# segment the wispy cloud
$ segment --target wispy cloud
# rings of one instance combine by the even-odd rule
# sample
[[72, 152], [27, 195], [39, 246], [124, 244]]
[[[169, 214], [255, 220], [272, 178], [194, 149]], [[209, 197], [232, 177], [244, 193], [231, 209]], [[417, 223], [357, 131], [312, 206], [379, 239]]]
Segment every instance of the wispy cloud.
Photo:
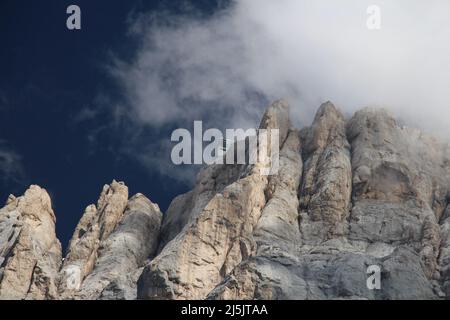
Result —
[[[438, 0], [430, 2], [403, 0], [393, 1], [381, 0], [377, 1], [287, 0], [240, 0], [208, 19], [174, 17], [169, 15], [135, 15], [129, 33], [141, 43], [132, 61], [115, 60], [110, 70], [123, 90], [126, 101], [125, 107], [138, 123], [157, 127], [176, 122], [186, 122], [195, 119], [207, 119], [218, 126], [246, 127], [255, 123], [268, 101], [284, 97], [291, 102], [294, 123], [299, 126], [309, 123], [321, 102], [331, 100], [348, 114], [367, 105], [386, 107], [407, 122], [450, 138], [448, 122], [450, 115], [450, 45], [450, 1]], [[367, 8], [376, 3], [381, 9], [381, 30], [369, 30], [366, 26]]]
[[100, 112], [98, 108], [88, 106], [83, 108], [74, 116], [73, 121], [76, 124], [84, 122], [95, 119], [99, 114]]
[[23, 168], [21, 156], [11, 148], [7, 144], [4, 140], [0, 140], [0, 184], [5, 185], [12, 183], [23, 183], [25, 178], [25, 172]]

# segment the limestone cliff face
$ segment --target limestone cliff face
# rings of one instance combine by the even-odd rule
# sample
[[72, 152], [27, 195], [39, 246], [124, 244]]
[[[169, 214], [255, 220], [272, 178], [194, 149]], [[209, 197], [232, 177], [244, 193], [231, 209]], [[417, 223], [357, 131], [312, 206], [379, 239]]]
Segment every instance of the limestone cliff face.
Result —
[[[104, 187], [97, 204], [88, 206], [73, 235], [64, 262], [55, 233], [55, 218], [48, 195], [43, 189], [33, 186], [20, 198], [11, 197], [0, 213], [0, 299], [341, 299], [450, 299], [450, 147], [418, 130], [401, 127], [386, 110], [365, 108], [347, 120], [330, 101], [321, 106], [311, 126], [300, 130], [291, 127], [288, 104], [284, 101], [278, 101], [268, 108], [261, 122], [261, 129], [280, 129], [279, 146], [280, 170], [270, 177], [262, 174], [265, 164], [243, 165], [214, 165], [203, 168], [192, 191], [176, 197], [164, 215], [155, 204], [140, 194], [128, 199], [128, 188], [122, 183], [115, 182]], [[370, 291], [367, 286], [367, 268], [376, 265], [381, 271], [381, 288]]]

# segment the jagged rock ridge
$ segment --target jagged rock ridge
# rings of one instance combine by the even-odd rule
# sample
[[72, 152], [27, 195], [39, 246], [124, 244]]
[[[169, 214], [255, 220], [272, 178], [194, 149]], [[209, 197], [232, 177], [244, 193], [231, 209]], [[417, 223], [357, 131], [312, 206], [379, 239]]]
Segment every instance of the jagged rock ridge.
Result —
[[[279, 100], [267, 110], [259, 126], [264, 129], [280, 128], [280, 169], [276, 175], [268, 176], [261, 173], [265, 164], [247, 165], [215, 165], [202, 168], [193, 191], [175, 198], [164, 216], [155, 204], [140, 194], [128, 199], [128, 188], [122, 183], [114, 182], [104, 187], [97, 204], [88, 206], [75, 231], [63, 262], [60, 245], [55, 235], [55, 218], [48, 195], [43, 189], [33, 185], [21, 198], [11, 197], [0, 213], [0, 299], [437, 299], [450, 298], [450, 147], [419, 131], [399, 126], [393, 117], [385, 110], [365, 108], [347, 120], [332, 103], [327, 102], [320, 107], [311, 126], [298, 131], [290, 126], [288, 104]], [[366, 269], [372, 265], [378, 265], [382, 271], [381, 289], [368, 290]]]

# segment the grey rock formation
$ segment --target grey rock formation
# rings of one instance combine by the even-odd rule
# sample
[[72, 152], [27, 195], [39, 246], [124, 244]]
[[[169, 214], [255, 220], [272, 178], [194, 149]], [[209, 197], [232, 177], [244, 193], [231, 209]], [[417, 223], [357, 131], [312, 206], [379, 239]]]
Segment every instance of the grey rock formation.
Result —
[[[245, 165], [211, 165], [201, 169], [193, 190], [175, 198], [164, 216], [155, 204], [140, 194], [128, 199], [128, 188], [122, 183], [114, 182], [104, 187], [97, 204], [88, 206], [75, 231], [62, 266], [60, 246], [55, 234], [55, 219], [47, 192], [33, 185], [21, 198], [10, 197], [5, 207], [0, 210], [0, 298], [27, 299], [406, 299], [450, 299], [450, 146], [417, 130], [403, 127], [385, 110], [365, 108], [347, 120], [330, 101], [321, 106], [311, 126], [300, 130], [291, 127], [287, 102], [280, 100], [268, 108], [261, 122], [260, 129], [279, 129], [279, 171], [273, 175], [262, 174], [268, 165], [261, 162]], [[379, 280], [380, 288], [369, 287]]]
[[[278, 286], [287, 292], [296, 290], [300, 284], [297, 277], [287, 271], [289, 267], [293, 267], [292, 259], [295, 259], [295, 254], [300, 243], [300, 232], [298, 224], [298, 203], [297, 195], [302, 169], [302, 160], [300, 154], [300, 138], [297, 131], [290, 131], [288, 136], [284, 143], [280, 153], [280, 170], [278, 174], [270, 177], [267, 189], [269, 196], [254, 230], [254, 235], [256, 247], [253, 254], [236, 267], [226, 278], [224, 282], [217, 287], [209, 294], [208, 299], [272, 299], [276, 298], [270, 291], [276, 291]], [[283, 296], [278, 296], [278, 298], [288, 298]]]
[[128, 200], [128, 189], [123, 183], [114, 181], [111, 185], [105, 185], [98, 201], [97, 206], [93, 205], [88, 206], [75, 231], [68, 250], [59, 278], [59, 299], [136, 299], [136, 284], [146, 260], [153, 257], [157, 249], [162, 217], [159, 207], [140, 193]]
[[93, 270], [99, 254], [99, 249], [102, 244], [109, 236], [121, 219], [128, 200], [128, 189], [124, 184], [113, 181], [112, 185], [105, 185], [98, 201], [97, 206], [93, 205], [88, 206], [77, 227], [70, 242], [61, 272], [59, 283], [59, 291], [62, 298], [71, 298], [78, 291], [79, 291], [84, 280]]
[[446, 210], [441, 225], [441, 248], [439, 261], [439, 265], [441, 268], [442, 284], [443, 290], [445, 293], [447, 298], [450, 297], [450, 204]]
[[[198, 206], [196, 211], [192, 211], [188, 217], [184, 218], [185, 224], [180, 233], [163, 248], [159, 255], [146, 266], [138, 283], [138, 297], [142, 299], [202, 299], [236, 266], [243, 260], [252, 255], [255, 247], [253, 236], [253, 229], [260, 217], [262, 209], [266, 201], [265, 191], [268, 183], [267, 176], [260, 174], [265, 164], [259, 163], [249, 166], [237, 166], [219, 165], [206, 172], [202, 172], [199, 180], [203, 182], [207, 173], [213, 174], [205, 181], [217, 181], [217, 177], [233, 177], [234, 182], [223, 188], [215, 189], [216, 193]], [[262, 129], [281, 128], [279, 137], [282, 142], [286, 139], [289, 126], [288, 109], [285, 102], [279, 101], [268, 110], [263, 118], [261, 125]], [[169, 210], [170, 214], [168, 218], [174, 221], [175, 209], [185, 207], [178, 202], [183, 201], [179, 197]], [[196, 189], [191, 196], [199, 193]], [[231, 174], [222, 173], [231, 170]], [[186, 215], [185, 211], [181, 210], [181, 214]]]
[[55, 235], [55, 216], [51, 206], [50, 198], [45, 190], [33, 185], [20, 197], [10, 196], [5, 207], [0, 210], [0, 299], [57, 299], [56, 279], [61, 261], [61, 246]]
[[346, 124], [344, 116], [328, 101], [320, 107], [312, 125], [309, 129], [304, 130], [302, 154], [305, 159], [305, 168], [300, 191], [300, 225], [303, 241], [312, 243], [326, 240], [338, 235], [343, 236], [346, 231], [346, 219], [349, 213], [352, 188], [352, 177], [350, 145], [346, 137]]
[[136, 283], [142, 269], [146, 260], [153, 257], [156, 251], [159, 232], [162, 216], [158, 206], [154, 204], [142, 194], [137, 194], [129, 200], [122, 219], [112, 234], [101, 244], [95, 266], [92, 272], [86, 277], [82, 283], [80, 291], [76, 292], [75, 298], [80, 299], [136, 299]]
[[[358, 112], [348, 123], [331, 104], [327, 103], [320, 108], [313, 124], [310, 128], [302, 130], [302, 152], [305, 163], [300, 185], [299, 236], [291, 235], [287, 243], [296, 244], [296, 249], [277, 245], [272, 231], [263, 237], [267, 240], [258, 242], [257, 254], [240, 264], [208, 296], [212, 299], [437, 299], [448, 295], [448, 228], [447, 213], [443, 213], [448, 201], [449, 173], [448, 156], [443, 145], [417, 131], [400, 127], [384, 110], [366, 109]], [[365, 285], [368, 278], [367, 271], [369, 266], [378, 266], [381, 271], [381, 289], [371, 290]], [[286, 202], [295, 206], [297, 200], [292, 196]], [[439, 224], [442, 215], [445, 220]]]
[[[427, 286], [421, 286], [423, 292], [432, 287], [436, 295], [442, 295], [439, 285], [440, 276], [438, 262], [441, 238], [439, 223], [446, 205], [449, 182], [444, 162], [444, 146], [418, 131], [400, 127], [387, 112], [370, 109], [366, 109], [357, 113], [348, 123], [348, 134], [352, 144], [352, 164], [354, 175], [353, 181], [354, 189], [353, 199], [354, 203], [350, 219], [350, 229], [349, 240], [380, 243], [391, 246], [393, 252], [409, 250], [419, 258], [414, 260], [415, 264], [420, 266], [414, 276], [428, 279]], [[409, 291], [413, 297], [419, 292]], [[404, 298], [409, 295], [403, 292]], [[395, 272], [390, 272], [392, 278]], [[389, 254], [386, 259], [390, 259]]]

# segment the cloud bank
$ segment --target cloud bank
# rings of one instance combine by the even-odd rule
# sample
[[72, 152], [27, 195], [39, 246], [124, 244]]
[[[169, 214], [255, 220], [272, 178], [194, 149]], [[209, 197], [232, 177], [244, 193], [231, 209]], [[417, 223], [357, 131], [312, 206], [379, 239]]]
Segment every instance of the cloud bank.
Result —
[[[330, 99], [348, 115], [365, 106], [378, 106], [387, 108], [407, 123], [449, 138], [450, 100], [450, 5], [449, 0], [422, 1], [400, 0], [394, 1], [334, 0], [241, 0], [232, 2], [228, 7], [207, 19], [142, 14], [131, 16], [130, 34], [140, 42], [135, 58], [127, 62], [117, 60], [110, 69], [123, 90], [128, 108], [138, 122], [156, 127], [177, 123], [208, 119], [211, 126], [250, 127], [256, 125], [262, 111], [271, 100], [285, 98], [290, 101], [294, 124], [298, 126], [309, 125], [319, 104]], [[366, 23], [368, 18], [367, 9], [370, 5], [377, 5], [381, 10], [381, 30], [368, 30]]]

